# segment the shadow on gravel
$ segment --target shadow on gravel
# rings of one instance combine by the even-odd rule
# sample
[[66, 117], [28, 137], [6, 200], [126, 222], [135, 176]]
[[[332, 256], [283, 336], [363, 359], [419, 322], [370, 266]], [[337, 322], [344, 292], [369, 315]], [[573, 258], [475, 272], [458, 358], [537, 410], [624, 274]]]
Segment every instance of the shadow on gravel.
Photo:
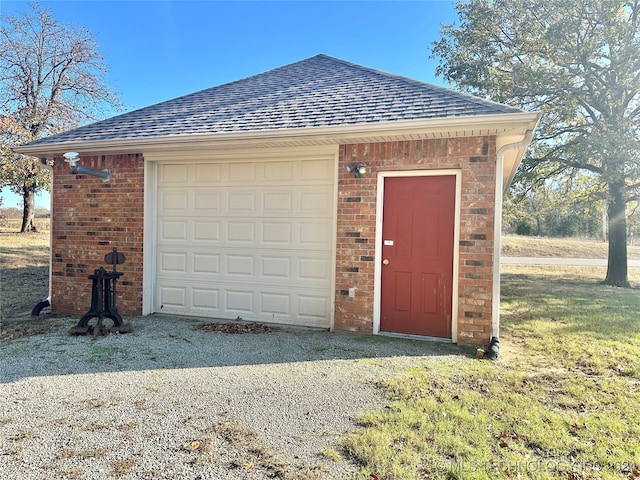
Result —
[[54, 317], [26, 319], [25, 322], [33, 322], [33, 327], [47, 322], [48, 333], [35, 332], [28, 336], [0, 339], [0, 382], [5, 383], [15, 381], [25, 377], [130, 371], [276, 364], [330, 360], [358, 360], [376, 362], [383, 368], [387, 359], [404, 357], [408, 365], [422, 357], [470, 356], [476, 352], [470, 347], [460, 347], [451, 344], [378, 336], [362, 336], [286, 327], [249, 329], [241, 328], [239, 333], [223, 333], [207, 327], [213, 320], [201, 318], [196, 319], [163, 315], [152, 315], [145, 317], [127, 317], [123, 320], [132, 326], [132, 333], [99, 336], [94, 341], [90, 335], [76, 336], [69, 335], [69, 330], [79, 319]]

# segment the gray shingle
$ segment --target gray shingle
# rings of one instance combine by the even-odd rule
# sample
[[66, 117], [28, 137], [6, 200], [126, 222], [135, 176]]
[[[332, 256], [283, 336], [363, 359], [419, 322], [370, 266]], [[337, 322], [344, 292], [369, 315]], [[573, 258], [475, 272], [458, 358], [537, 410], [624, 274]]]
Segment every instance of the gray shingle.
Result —
[[511, 113], [516, 113], [520, 110], [444, 88], [375, 70], [324, 55], [317, 56], [250, 77], [204, 90], [140, 109], [33, 142], [29, 145], [42, 145], [70, 141], [100, 141], [171, 136], [245, 132], [318, 127], [336, 127], [348, 125]]

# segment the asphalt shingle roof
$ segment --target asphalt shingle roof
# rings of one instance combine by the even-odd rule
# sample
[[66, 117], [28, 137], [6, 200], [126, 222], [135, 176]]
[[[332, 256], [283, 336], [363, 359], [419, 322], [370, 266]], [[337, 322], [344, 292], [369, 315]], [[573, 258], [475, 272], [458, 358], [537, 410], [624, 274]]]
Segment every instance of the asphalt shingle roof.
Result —
[[250, 77], [197, 92], [133, 111], [56, 135], [35, 141], [28, 145], [44, 145], [72, 141], [119, 141], [135, 138], [161, 138], [166, 136], [229, 133], [320, 127], [334, 127], [364, 124], [512, 113], [520, 113], [520, 110], [448, 89], [368, 68], [324, 55], [318, 55], [313, 57]]

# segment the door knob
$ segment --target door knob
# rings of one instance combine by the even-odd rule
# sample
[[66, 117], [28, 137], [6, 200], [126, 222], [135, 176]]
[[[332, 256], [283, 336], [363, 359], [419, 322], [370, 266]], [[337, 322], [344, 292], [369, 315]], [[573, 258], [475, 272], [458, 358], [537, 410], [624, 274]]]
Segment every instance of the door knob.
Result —
[[385, 258], [382, 263], [385, 265], [388, 265], [389, 264], [389, 260]]

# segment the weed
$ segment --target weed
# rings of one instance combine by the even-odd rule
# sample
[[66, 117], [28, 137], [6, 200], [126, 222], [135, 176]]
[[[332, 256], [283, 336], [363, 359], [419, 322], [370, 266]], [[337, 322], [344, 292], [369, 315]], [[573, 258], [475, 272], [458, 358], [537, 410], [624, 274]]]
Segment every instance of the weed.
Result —
[[202, 435], [183, 446], [183, 450], [197, 454], [196, 461], [204, 463], [213, 463], [223, 465], [231, 472], [239, 471], [238, 478], [244, 478], [247, 473], [252, 472], [266, 478], [274, 478], [284, 480], [311, 480], [322, 479], [325, 471], [320, 465], [290, 465], [273, 455], [269, 448], [261, 443], [256, 432], [240, 423], [226, 421], [217, 423]]
[[108, 362], [112, 358], [123, 352], [122, 348], [114, 346], [107, 346], [91, 344], [90, 351], [90, 356], [88, 360], [91, 363], [103, 363]]
[[59, 459], [67, 459], [77, 455], [77, 453], [75, 450], [68, 448], [64, 448], [64, 449], [60, 451], [57, 455], [58, 460]]
[[341, 454], [333, 447], [327, 447], [320, 453], [322, 457], [332, 461], [337, 462], [343, 460], [343, 458]]
[[370, 472], [389, 480], [424, 478], [457, 478], [472, 479], [517, 478], [564, 479], [568, 478], [603, 479], [625, 478], [640, 463], [639, 424], [633, 419], [640, 418], [640, 397], [637, 392], [639, 382], [640, 328], [636, 313], [640, 308], [640, 296], [633, 290], [602, 287], [573, 269], [521, 274], [522, 270], [503, 276], [503, 351], [500, 362], [490, 362], [459, 358], [429, 369], [411, 368], [398, 377], [378, 383], [388, 400], [387, 408], [362, 415], [358, 420], [363, 428], [344, 438], [340, 452], [362, 464], [362, 477]]
[[137, 426], [135, 422], [128, 422], [118, 426], [118, 429], [121, 431], [128, 431], [132, 430]]
[[24, 430], [8, 438], [13, 441], [15, 442], [19, 442], [39, 437], [35, 433], [31, 431]]
[[129, 474], [133, 467], [135, 467], [139, 462], [137, 459], [130, 458], [115, 460], [111, 462], [111, 470], [110, 475], [120, 477]]
[[89, 449], [78, 452], [78, 456], [83, 459], [96, 458], [104, 457], [108, 452], [109, 451], [105, 448], [97, 448], [93, 449]]
[[81, 477], [83, 473], [81, 470], [77, 469], [64, 469], [66, 470], [61, 470], [60, 473], [61, 478], [75, 479]]

